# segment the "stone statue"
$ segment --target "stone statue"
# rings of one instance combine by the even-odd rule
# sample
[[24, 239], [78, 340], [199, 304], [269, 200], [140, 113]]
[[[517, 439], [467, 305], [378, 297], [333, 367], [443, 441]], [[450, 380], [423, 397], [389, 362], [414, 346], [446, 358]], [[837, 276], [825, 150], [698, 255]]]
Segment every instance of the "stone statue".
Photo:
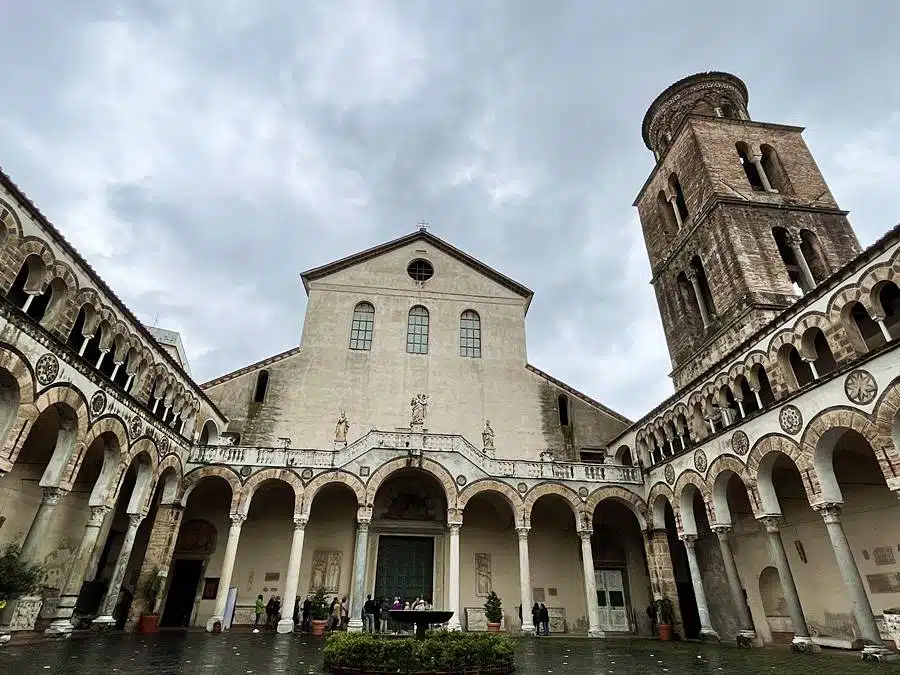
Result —
[[492, 590], [491, 567], [491, 556], [487, 553], [476, 553], [475, 557], [476, 577], [476, 595], [484, 597], [488, 596]]
[[428, 400], [428, 395], [426, 394], [418, 393], [411, 401], [411, 425], [419, 425], [424, 424], [427, 412]]
[[494, 450], [494, 432], [490, 425], [489, 420], [485, 420], [485, 424], [484, 429], [482, 433], [483, 443], [483, 448], [486, 450]]
[[342, 442], [346, 443], [347, 439], [347, 433], [350, 427], [349, 419], [348, 421], [345, 411], [341, 409], [339, 418], [336, 424], [335, 431], [335, 442]]
[[329, 556], [325, 584], [326, 591], [337, 592], [339, 588], [340, 576], [341, 552], [336, 551], [331, 551]]
[[313, 592], [321, 588], [325, 588], [325, 586], [327, 559], [321, 555], [321, 552], [317, 551], [313, 562], [312, 579], [310, 589]]

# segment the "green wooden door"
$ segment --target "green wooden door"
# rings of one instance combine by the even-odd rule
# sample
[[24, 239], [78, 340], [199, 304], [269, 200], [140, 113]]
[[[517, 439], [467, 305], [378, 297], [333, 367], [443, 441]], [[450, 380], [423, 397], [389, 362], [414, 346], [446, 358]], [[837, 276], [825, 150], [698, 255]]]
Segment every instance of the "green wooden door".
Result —
[[419, 596], [433, 603], [432, 593], [434, 553], [434, 539], [427, 537], [380, 536], [379, 543], [375, 589], [375, 598], [387, 597], [391, 602], [395, 596], [412, 603]]

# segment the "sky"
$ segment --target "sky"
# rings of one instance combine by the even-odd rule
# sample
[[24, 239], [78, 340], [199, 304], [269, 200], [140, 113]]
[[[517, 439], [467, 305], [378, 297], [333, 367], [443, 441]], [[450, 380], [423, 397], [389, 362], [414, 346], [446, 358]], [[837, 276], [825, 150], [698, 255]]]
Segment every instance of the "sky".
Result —
[[195, 376], [200, 383], [299, 344], [306, 299], [299, 273], [410, 232], [424, 219], [432, 232], [536, 292], [527, 318], [529, 362], [635, 420], [674, 391], [639, 221], [631, 204], [655, 162], [641, 140], [641, 120], [654, 96], [680, 77], [706, 70], [732, 71], [748, 84], [752, 119], [806, 126], [805, 137], [838, 202], [850, 215], [863, 246], [870, 244], [900, 219], [900, 42], [896, 38], [900, 4], [756, 0], [752, 12], [737, 12], [730, 2], [612, 2], [563, 0], [347, 1], [233, 0], [0, 2], [0, 164], [142, 321], [180, 332]]

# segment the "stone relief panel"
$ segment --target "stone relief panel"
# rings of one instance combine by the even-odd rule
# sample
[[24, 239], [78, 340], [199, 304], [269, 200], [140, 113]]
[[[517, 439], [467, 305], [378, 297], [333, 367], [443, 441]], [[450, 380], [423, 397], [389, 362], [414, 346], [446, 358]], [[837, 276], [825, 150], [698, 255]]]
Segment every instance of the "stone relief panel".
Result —
[[[487, 631], [487, 621], [483, 607], [465, 607], [465, 627], [467, 631], [478, 632], [482, 632]], [[501, 623], [501, 631], [506, 630], [506, 618], [504, 613]]]
[[491, 594], [492, 586], [492, 580], [491, 557], [489, 553], [476, 553], [474, 562], [476, 573], [476, 595], [480, 597], [485, 597]]
[[315, 549], [314, 554], [309, 587], [311, 592], [323, 587], [326, 593], [337, 593], [339, 589], [343, 555], [343, 551]]
[[28, 630], [33, 630], [37, 619], [40, 613], [43, 602], [41, 596], [23, 596], [18, 599], [15, 606], [14, 612], [9, 625], [9, 630], [13, 631]]

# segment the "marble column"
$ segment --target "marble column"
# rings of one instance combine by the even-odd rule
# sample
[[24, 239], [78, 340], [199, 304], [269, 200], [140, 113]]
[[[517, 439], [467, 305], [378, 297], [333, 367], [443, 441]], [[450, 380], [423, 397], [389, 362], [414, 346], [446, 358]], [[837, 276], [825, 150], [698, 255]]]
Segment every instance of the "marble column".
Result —
[[277, 627], [277, 633], [292, 633], [295, 627], [293, 616], [293, 612], [297, 591], [307, 518], [302, 516], [294, 516], [294, 528], [290, 553], [284, 593], [282, 600], [282, 617], [279, 621]]
[[358, 519], [358, 523], [354, 559], [354, 567], [353, 584], [348, 609], [349, 615], [348, 632], [359, 632], [363, 631], [362, 612], [365, 601], [365, 582], [368, 538], [370, 519]]
[[750, 161], [756, 169], [761, 182], [765, 191], [768, 192], [776, 192], [772, 187], [765, 170], [761, 162], [762, 157], [760, 153], [748, 156]]
[[686, 271], [686, 275], [692, 286], [698, 306], [704, 329], [708, 328], [710, 321], [709, 312], [700, 284], [697, 271], [693, 267], [689, 267]]
[[531, 612], [532, 602], [530, 571], [529, 549], [528, 542], [529, 527], [519, 527], [515, 529], [518, 535], [519, 555], [520, 592], [522, 611], [522, 633], [535, 633], [535, 627], [532, 622]]
[[840, 518], [841, 505], [837, 503], [823, 503], [813, 507], [823, 518], [846, 589], [850, 598], [852, 610], [861, 636], [867, 643], [883, 646], [883, 642], [880, 636], [869, 600], [844, 530]]
[[748, 606], [745, 600], [741, 583], [730, 539], [733, 528], [729, 525], [717, 525], [712, 527], [718, 539], [723, 560], [731, 598], [737, 614], [739, 626], [738, 636], [754, 639], [756, 636]]
[[774, 516], [767, 516], [760, 519], [765, 529], [770, 549], [771, 556], [779, 575], [780, 582], [794, 630], [793, 645], [806, 649], [814, 650], [815, 646], [811, 639], [807, 625], [780, 532], [780, 517]]
[[100, 528], [99, 536], [96, 544], [90, 555], [89, 561], [85, 573], [85, 581], [92, 581], [96, 579], [101, 558], [105, 549], [105, 545], [108, 539], [115, 516], [114, 510], [110, 509], [106, 514]]
[[587, 615], [589, 627], [588, 636], [601, 638], [606, 636], [600, 627], [594, 563], [591, 538], [593, 531], [588, 529], [578, 531], [581, 544]]
[[[461, 523], [450, 523], [449, 528], [450, 532], [449, 539], [449, 564], [448, 568], [449, 582], [449, 609], [454, 612], [448, 623], [448, 629], [456, 631], [461, 630], [460, 613], [460, 538]], [[523, 608], [523, 618], [525, 615], [525, 608]]]
[[91, 623], [99, 627], [109, 627], [114, 626], [116, 620], [113, 616], [132, 551], [138, 528], [143, 520], [145, 514], [128, 514], [129, 522], [110, 582], [100, 608], [99, 616]]
[[52, 622], [45, 632], [53, 634], [63, 634], [70, 633], [74, 627], [71, 621], [80, 592], [86, 577], [91, 556], [97, 545], [103, 523], [112, 509], [108, 505], [90, 506], [90, 516], [85, 528], [75, 557], [70, 561], [68, 573], [61, 589], [60, 598]]
[[53, 522], [54, 513], [61, 497], [69, 493], [57, 487], [43, 487], [42, 501], [32, 521], [21, 548], [21, 555], [24, 560], [36, 562], [39, 547], [47, 541]]
[[693, 534], [680, 535], [685, 546], [691, 579], [701, 625], [700, 638], [719, 640], [719, 636], [711, 625], [709, 609], [704, 587], [696, 555], [695, 546], [697, 536]]
[[242, 526], [246, 518], [246, 514], [234, 513], [231, 517], [231, 523], [224, 553], [220, 576], [219, 584], [216, 596], [214, 613], [207, 622], [206, 628], [208, 632], [212, 632], [217, 621], [221, 624], [223, 631], [225, 626], [224, 617], [232, 575], [236, 557]]
[[802, 250], [800, 236], [789, 231], [786, 236], [786, 242], [792, 251], [800, 269], [803, 280], [803, 289], [806, 294], [815, 288], [816, 283]]
[[683, 227], [683, 222], [680, 211], [677, 204], [677, 195], [672, 195], [668, 200], [674, 213], [677, 225], [677, 229], [680, 231]]

